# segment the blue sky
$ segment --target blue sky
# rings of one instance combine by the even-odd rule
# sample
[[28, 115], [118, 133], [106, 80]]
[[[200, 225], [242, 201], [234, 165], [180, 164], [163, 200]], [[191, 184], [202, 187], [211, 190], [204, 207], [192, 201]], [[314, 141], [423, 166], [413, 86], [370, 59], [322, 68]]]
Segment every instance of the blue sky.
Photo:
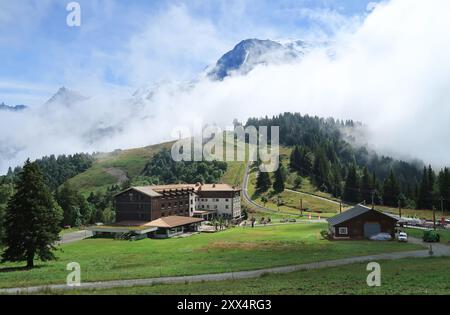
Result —
[[127, 93], [145, 83], [166, 79], [185, 79], [191, 77], [216, 60], [239, 41], [246, 38], [292, 38], [319, 37], [332, 35], [333, 31], [354, 18], [363, 17], [367, 12], [368, 0], [219, 0], [155, 1], [133, 0], [126, 1], [106, 0], [79, 0], [81, 7], [82, 25], [78, 28], [69, 28], [66, 24], [66, 0], [24, 0], [18, 1], [0, 0], [0, 101], [12, 105], [16, 104], [37, 105], [46, 100], [58, 87], [63, 85], [81, 90], [88, 94], [97, 89], [117, 88]]
[[[363, 121], [369, 125], [368, 141], [377, 149], [390, 155], [400, 153], [402, 158], [418, 157], [438, 165], [447, 165], [450, 147], [448, 143], [450, 108], [450, 60], [449, 18], [450, 0], [383, 0], [383, 4], [373, 7], [370, 0], [177, 0], [168, 1], [120, 0], [80, 0], [82, 19], [81, 28], [69, 28], [66, 24], [66, 6], [69, 0], [0, 0], [0, 103], [31, 105], [33, 110], [16, 113], [0, 112], [0, 156], [0, 168], [20, 164], [28, 157], [35, 158], [50, 154], [102, 151], [143, 146], [171, 139], [170, 133], [172, 126], [190, 124], [193, 118], [224, 125], [237, 118], [243, 121], [256, 115], [272, 115], [287, 111], [320, 116]], [[246, 38], [328, 40], [335, 54], [332, 59], [318, 48], [295, 64], [261, 67], [246, 76], [236, 76], [219, 83], [200, 79], [189, 92], [173, 82], [192, 79], [240, 41]], [[88, 101], [69, 108], [55, 105], [50, 112], [42, 104], [62, 85], [92, 97]], [[169, 81], [159, 87], [156, 97], [144, 102], [137, 114], [129, 99], [136, 89], [158, 81]], [[89, 136], [98, 128], [117, 128], [122, 131], [115, 136], [92, 142]]]

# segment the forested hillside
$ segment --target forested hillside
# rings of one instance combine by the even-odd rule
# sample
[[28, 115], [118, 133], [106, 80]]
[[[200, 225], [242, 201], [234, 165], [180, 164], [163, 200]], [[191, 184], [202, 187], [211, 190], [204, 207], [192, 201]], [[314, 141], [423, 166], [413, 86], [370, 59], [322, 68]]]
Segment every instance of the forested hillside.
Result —
[[365, 146], [356, 146], [351, 144], [347, 134], [353, 130], [356, 134], [359, 128], [363, 128], [362, 123], [307, 116], [303, 116], [297, 113], [286, 113], [270, 118], [252, 118], [247, 121], [247, 126], [280, 126], [280, 144], [294, 148], [291, 155], [289, 168], [291, 172], [295, 172], [304, 177], [309, 177], [316, 187], [348, 202], [357, 203], [364, 201], [371, 204], [373, 195], [374, 203], [395, 207], [400, 203], [402, 207], [430, 209], [434, 206], [440, 209], [442, 196], [444, 206], [448, 209], [450, 197], [450, 185], [448, 169], [443, 169], [437, 175], [431, 167], [425, 167], [423, 163], [403, 161], [380, 155]]
[[[378, 154], [365, 146], [355, 146], [348, 136], [364, 127], [360, 123], [306, 116], [290, 113], [286, 113], [272, 118], [250, 118], [245, 125], [262, 126], [280, 126], [280, 143], [283, 148], [283, 166], [275, 174], [261, 174], [256, 181], [256, 191], [264, 196], [269, 190], [276, 194], [282, 193], [286, 186], [300, 189], [305, 178], [316, 188], [348, 203], [372, 202], [372, 197], [376, 204], [397, 207], [399, 203], [403, 207], [414, 209], [450, 209], [450, 171], [446, 168], [435, 172], [431, 167], [419, 162], [402, 161]], [[211, 183], [224, 181], [234, 185], [242, 183], [245, 167], [245, 162], [174, 162], [169, 152], [172, 142], [147, 147], [96, 154], [81, 154], [44, 157], [35, 161], [43, 173], [45, 183], [54, 194], [56, 200], [64, 211], [64, 219], [62, 225], [74, 226], [102, 221], [109, 222], [114, 220], [113, 197], [115, 193], [132, 185], [142, 185], [201, 182]], [[14, 193], [14, 183], [22, 168], [18, 167], [13, 170], [10, 168], [7, 175], [0, 177], [0, 226], [8, 200]]]
[[[56, 200], [64, 212], [64, 217], [61, 223], [62, 226], [77, 226], [99, 222], [114, 222], [113, 196], [120, 191], [132, 185], [147, 185], [200, 182], [211, 183], [218, 183], [227, 171], [227, 163], [215, 161], [209, 162], [175, 162], [171, 157], [170, 150], [171, 142], [143, 148], [127, 150], [119, 150], [106, 154], [78, 154], [71, 156], [50, 156], [34, 161], [42, 172], [46, 185], [54, 194]], [[14, 194], [15, 182], [22, 169], [18, 166], [15, 170], [10, 169], [7, 175], [0, 177], [0, 237], [2, 232], [2, 223], [4, 210], [10, 197]]]

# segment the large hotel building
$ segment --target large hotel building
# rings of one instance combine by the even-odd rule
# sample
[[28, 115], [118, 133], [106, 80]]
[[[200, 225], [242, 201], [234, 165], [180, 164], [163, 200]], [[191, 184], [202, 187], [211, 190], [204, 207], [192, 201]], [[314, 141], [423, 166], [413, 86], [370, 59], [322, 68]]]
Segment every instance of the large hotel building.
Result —
[[225, 184], [198, 184], [184, 184], [137, 187], [132, 187], [120, 193], [115, 196], [116, 218], [116, 222], [129, 221], [143, 221], [147, 222], [170, 216], [197, 217], [207, 220], [217, 217], [232, 220], [237, 220], [241, 218], [241, 206], [240, 202], [241, 190], [239, 187], [235, 187]]

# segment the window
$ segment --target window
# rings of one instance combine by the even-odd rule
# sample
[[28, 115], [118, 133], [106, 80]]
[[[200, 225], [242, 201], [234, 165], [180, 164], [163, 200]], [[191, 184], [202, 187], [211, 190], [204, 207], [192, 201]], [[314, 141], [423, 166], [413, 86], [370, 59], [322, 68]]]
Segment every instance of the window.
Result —
[[346, 227], [339, 227], [339, 234], [342, 235], [348, 235], [348, 228]]
[[225, 209], [229, 209], [229, 206], [227, 205], [226, 204]]
[[228, 200], [230, 199], [225, 199], [226, 202], [230, 201]]

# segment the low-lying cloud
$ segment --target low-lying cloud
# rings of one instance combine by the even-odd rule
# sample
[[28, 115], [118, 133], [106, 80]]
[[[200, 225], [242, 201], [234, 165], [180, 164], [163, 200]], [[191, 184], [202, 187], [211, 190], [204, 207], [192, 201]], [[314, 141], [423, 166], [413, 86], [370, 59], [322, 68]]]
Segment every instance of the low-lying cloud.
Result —
[[[336, 30], [330, 41], [333, 53], [330, 57], [329, 48], [317, 48], [298, 62], [279, 65], [260, 66], [245, 76], [236, 76], [214, 82], [200, 75], [194, 83], [178, 83], [163, 84], [154, 91], [150, 99], [116, 96], [95, 96], [84, 102], [70, 106], [37, 107], [22, 113], [0, 113], [0, 171], [4, 171], [10, 166], [21, 164], [26, 157], [37, 158], [46, 154], [74, 153], [81, 151], [107, 151], [142, 146], [173, 139], [171, 133], [175, 126], [191, 126], [194, 120], [229, 126], [235, 117], [244, 122], [248, 117], [272, 115], [287, 111], [320, 116], [359, 120], [368, 126], [369, 136], [368, 143], [378, 150], [404, 157], [416, 157], [439, 166], [448, 165], [450, 152], [450, 125], [448, 121], [450, 114], [450, 58], [450, 37], [446, 34], [450, 24], [447, 14], [450, 8], [450, 1], [393, 0], [378, 5], [356, 24], [354, 16], [349, 22], [352, 26]], [[208, 36], [215, 33], [213, 26], [208, 24]], [[221, 46], [218, 41], [213, 43], [215, 47]], [[137, 73], [134, 77], [142, 77], [142, 73]], [[197, 48], [190, 51], [197, 54]]]

